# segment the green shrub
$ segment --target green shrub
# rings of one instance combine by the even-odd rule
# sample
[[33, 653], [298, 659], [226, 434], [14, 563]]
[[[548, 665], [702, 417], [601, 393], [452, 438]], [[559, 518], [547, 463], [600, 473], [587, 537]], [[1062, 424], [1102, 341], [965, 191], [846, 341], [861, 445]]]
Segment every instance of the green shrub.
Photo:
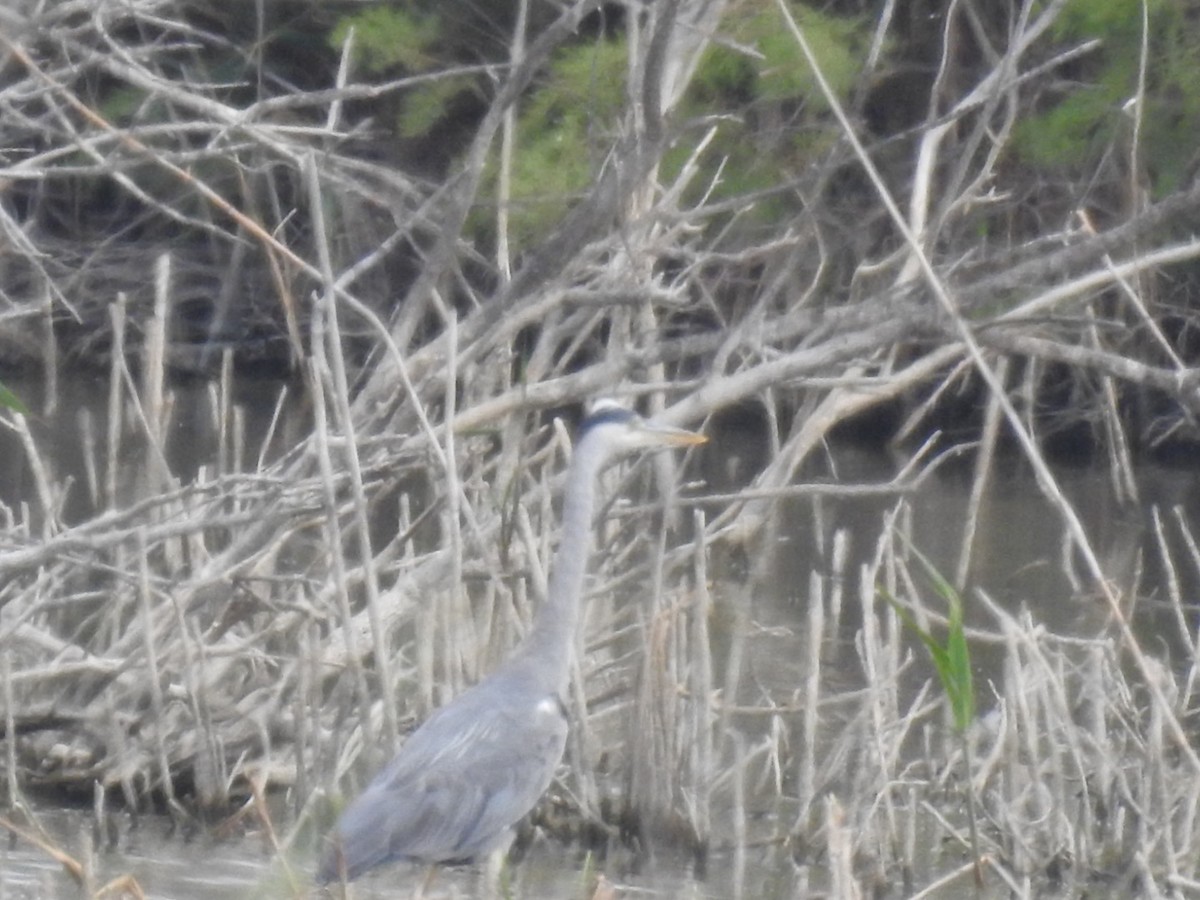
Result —
[[[1116, 144], [1131, 141], [1134, 109], [1128, 103], [1137, 96], [1143, 25], [1141, 0], [1071, 0], [1056, 24], [1056, 40], [1069, 44], [1097, 38], [1103, 41], [1099, 51], [1078, 64], [1072, 74], [1075, 84], [1045, 105], [1038, 114], [1026, 117], [1015, 132], [1018, 154], [1027, 162], [1046, 168], [1078, 168], [1093, 165]], [[1178, 187], [1194, 152], [1196, 127], [1200, 117], [1200, 94], [1192, 88], [1200, 74], [1200, 41], [1184, 6], [1169, 0], [1147, 0], [1149, 21], [1146, 96], [1142, 114], [1139, 153], [1154, 194], [1163, 195]], [[1117, 150], [1128, 155], [1128, 145]]]

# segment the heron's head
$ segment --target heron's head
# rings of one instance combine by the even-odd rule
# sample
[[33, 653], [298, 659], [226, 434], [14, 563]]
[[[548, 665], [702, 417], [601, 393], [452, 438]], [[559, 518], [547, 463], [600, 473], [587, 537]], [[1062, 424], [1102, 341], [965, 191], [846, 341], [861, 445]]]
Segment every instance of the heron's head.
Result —
[[704, 435], [645, 419], [635, 412], [615, 401], [607, 398], [594, 401], [579, 428], [578, 439], [582, 441], [592, 435], [602, 440], [611, 454], [620, 454], [640, 449], [663, 448], [694, 445], [707, 442], [708, 438]]

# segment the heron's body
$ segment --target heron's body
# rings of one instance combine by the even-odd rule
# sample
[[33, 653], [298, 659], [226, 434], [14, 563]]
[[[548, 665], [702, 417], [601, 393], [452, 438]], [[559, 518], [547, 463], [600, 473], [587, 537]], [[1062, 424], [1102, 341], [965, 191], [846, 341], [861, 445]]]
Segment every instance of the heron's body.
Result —
[[393, 760], [346, 811], [337, 825], [342, 857], [330, 856], [321, 871], [322, 881], [337, 878], [342, 865], [348, 881], [386, 862], [401, 860], [425, 863], [449, 863], [479, 858], [502, 846], [513, 823], [513, 809], [530, 810], [547, 788], [562, 755], [567, 734], [567, 719], [557, 695], [528, 691], [517, 673], [499, 672], [435, 712], [411, 737]]
[[544, 602], [527, 637], [500, 669], [432, 714], [408, 739], [400, 751], [341, 816], [317, 879], [355, 878], [383, 863], [400, 860], [434, 864], [472, 860], [505, 846], [514, 825], [531, 810], [550, 783], [562, 756], [567, 734], [567, 717], [561, 698], [566, 687], [587, 561], [597, 473], [614, 455], [637, 448], [701, 443], [705, 438], [682, 430], [648, 424], [626, 409], [606, 401], [597, 405], [580, 429], [570, 470], [563, 508], [562, 534]]

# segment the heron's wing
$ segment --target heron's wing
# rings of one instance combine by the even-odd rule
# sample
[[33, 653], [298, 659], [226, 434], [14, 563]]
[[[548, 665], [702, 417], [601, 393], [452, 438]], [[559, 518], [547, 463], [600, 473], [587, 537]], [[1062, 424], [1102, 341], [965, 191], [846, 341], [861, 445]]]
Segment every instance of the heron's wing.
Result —
[[335, 878], [343, 865], [350, 879], [388, 860], [405, 859], [433, 862], [472, 858], [490, 851], [535, 804], [548, 785], [561, 758], [567, 731], [566, 720], [556, 699], [549, 695], [534, 701], [516, 701], [493, 690], [478, 692], [472, 689], [436, 713], [411, 736], [397, 756], [345, 811], [337, 827], [335, 854], [322, 866], [321, 878]]

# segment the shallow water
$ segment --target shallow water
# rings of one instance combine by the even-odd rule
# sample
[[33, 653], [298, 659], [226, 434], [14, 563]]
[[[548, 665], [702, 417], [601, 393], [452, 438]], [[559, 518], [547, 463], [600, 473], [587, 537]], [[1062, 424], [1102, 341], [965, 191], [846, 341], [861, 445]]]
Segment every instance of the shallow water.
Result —
[[[151, 898], [206, 898], [265, 895], [258, 890], [271, 875], [271, 863], [256, 841], [215, 843], [205, 838], [187, 840], [174, 835], [168, 816], [142, 816], [136, 829], [131, 828], [128, 816], [118, 816], [113, 820], [119, 835], [114, 849], [93, 850], [92, 816], [83, 811], [37, 806], [34, 815], [56, 845], [90, 870], [96, 889], [122, 875], [132, 875]], [[0, 896], [38, 900], [81, 895], [78, 888], [64, 867], [24, 841], [0, 840]]]
[[[132, 876], [147, 896], [159, 900], [211, 900], [215, 898], [321, 896], [309, 883], [315, 862], [305, 858], [291, 859], [295, 880], [291, 882], [259, 834], [221, 842], [205, 835], [181, 838], [166, 816], [141, 816], [136, 829], [123, 814], [112, 819], [118, 832], [116, 846], [100, 851], [88, 851], [93, 842], [91, 815], [85, 811], [46, 807], [36, 809], [37, 818], [55, 844], [82, 864], [91, 856], [92, 882], [96, 890], [118, 876]], [[591, 895], [582, 886], [593, 884], [597, 871], [604, 871], [606, 880], [624, 896], [718, 898], [731, 896], [728, 875], [718, 874], [703, 881], [696, 879], [683, 861], [660, 859], [641, 873], [608, 871], [590, 864], [577, 853], [546, 844], [531, 848], [513, 870], [516, 896], [530, 900], [558, 900]], [[0, 899], [47, 900], [81, 895], [79, 889], [64, 867], [25, 841], [0, 840]], [[410, 897], [425, 876], [423, 869], [399, 864], [371, 874], [354, 883], [353, 896], [360, 899]], [[464, 867], [440, 870], [428, 893], [431, 898], [475, 897], [483, 893], [479, 868]], [[714, 861], [723, 873], [729, 868], [718, 856]]]

